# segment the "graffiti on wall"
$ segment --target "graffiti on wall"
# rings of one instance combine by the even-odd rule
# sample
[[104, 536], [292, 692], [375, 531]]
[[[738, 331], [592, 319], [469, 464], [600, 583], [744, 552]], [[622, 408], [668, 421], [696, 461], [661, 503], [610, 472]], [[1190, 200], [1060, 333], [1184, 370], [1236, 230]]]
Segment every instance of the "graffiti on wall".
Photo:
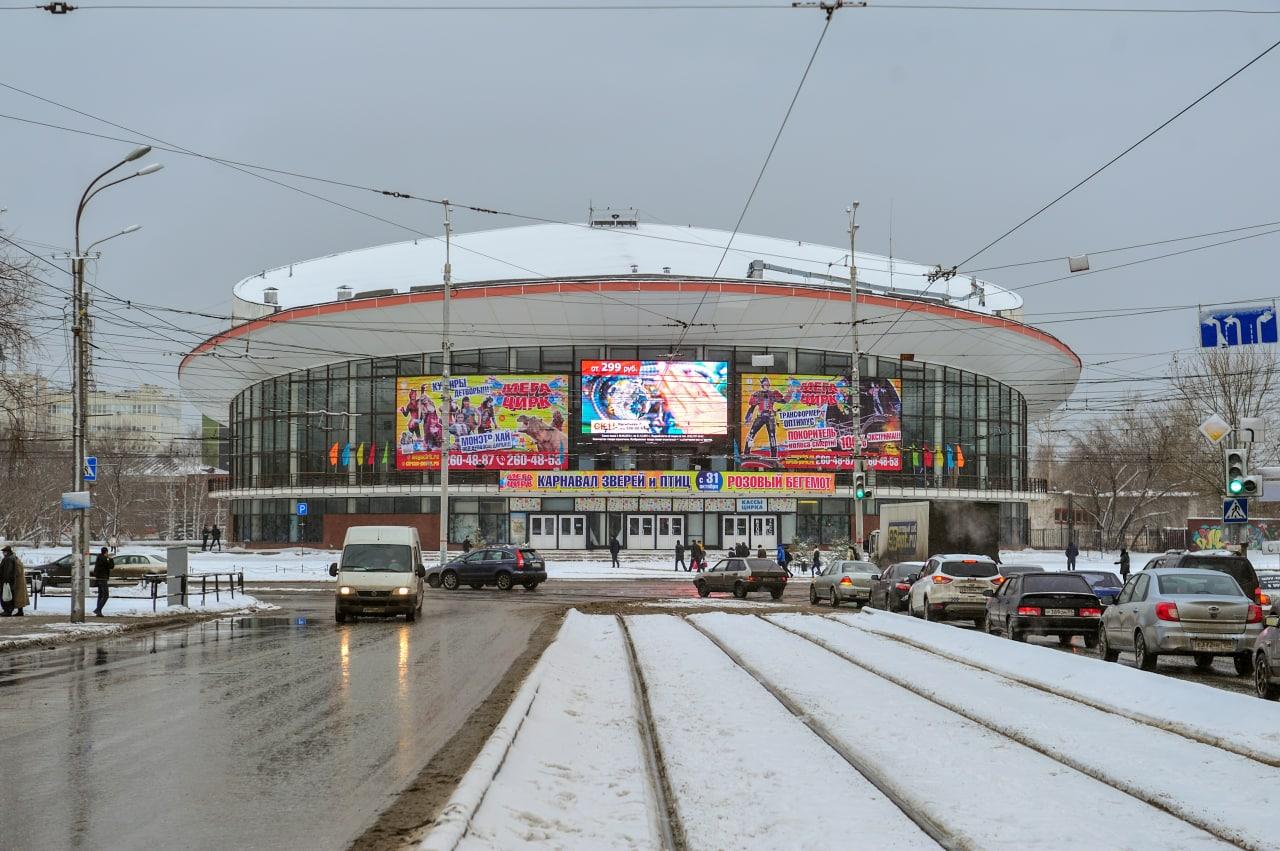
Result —
[[[1212, 519], [1193, 519], [1188, 521], [1190, 550], [1204, 550], [1223, 549], [1231, 539], [1225, 531], [1226, 527], [1220, 521]], [[1263, 542], [1280, 540], [1280, 520], [1256, 518], [1246, 525], [1249, 549], [1260, 550]]]

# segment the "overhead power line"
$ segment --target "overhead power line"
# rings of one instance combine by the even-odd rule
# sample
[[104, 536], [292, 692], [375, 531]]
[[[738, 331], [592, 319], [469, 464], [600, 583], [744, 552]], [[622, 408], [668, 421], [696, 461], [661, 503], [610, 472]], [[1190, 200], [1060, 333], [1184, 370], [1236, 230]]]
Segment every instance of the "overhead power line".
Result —
[[[183, 4], [169, 3], [108, 3], [81, 5], [68, 2], [49, 2], [44, 4], [0, 5], [0, 11], [42, 11], [60, 15], [81, 11], [139, 12], [152, 11], [181, 12], [286, 12], [290, 13], [357, 12], [381, 13], [412, 12], [614, 12], [729, 11], [785, 11], [818, 3], [726, 3], [656, 2], [651, 4], [586, 2], [578, 3], [371, 4], [367, 5], [335, 4], [226, 3], [222, 4], [202, 3]], [[1221, 7], [1184, 8], [1166, 7], [1031, 6], [1027, 5], [988, 5], [953, 3], [882, 3], [867, 7], [877, 11], [945, 11], [991, 13], [1144, 15], [1225, 15], [1262, 16], [1280, 14], [1280, 10]]]

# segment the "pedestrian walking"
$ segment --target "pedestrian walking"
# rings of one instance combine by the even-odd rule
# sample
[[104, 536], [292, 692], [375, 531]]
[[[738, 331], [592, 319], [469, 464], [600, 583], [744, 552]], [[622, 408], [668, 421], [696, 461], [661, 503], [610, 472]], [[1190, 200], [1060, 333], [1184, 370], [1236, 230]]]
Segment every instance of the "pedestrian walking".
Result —
[[699, 572], [703, 571], [705, 560], [705, 551], [700, 540], [695, 539], [691, 545], [691, 570]]
[[766, 559], [767, 557], [766, 550], [761, 544], [758, 548], [756, 555], [756, 558], [761, 559]]
[[4, 616], [24, 616], [24, 609], [28, 602], [24, 565], [8, 544], [2, 550], [3, 556], [0, 560], [0, 613]]
[[470, 541], [469, 536], [465, 536], [462, 545], [462, 549], [464, 554], [469, 553], [472, 548], [472, 544]]
[[1120, 575], [1123, 581], [1127, 581], [1130, 574], [1130, 556], [1126, 548], [1122, 547], [1119, 556], [1119, 560], [1114, 564], [1118, 564], [1120, 568]]
[[750, 554], [749, 546], [745, 541], [738, 543], [735, 549], [735, 556], [743, 558], [748, 557]]
[[1079, 554], [1079, 548], [1074, 540], [1069, 542], [1066, 548], [1065, 553], [1067, 560], [1067, 569], [1073, 572], [1076, 568], [1076, 560]]
[[682, 567], [687, 573], [689, 569], [686, 565], [684, 560], [685, 546], [682, 540], [678, 540], [675, 544], [675, 561], [674, 570], [678, 572]]
[[112, 556], [116, 553], [118, 549], [118, 536], [114, 534], [109, 537], [108, 542]]
[[222, 552], [221, 535], [221, 531], [215, 522], [210, 531], [211, 535], [210, 550], [211, 552], [216, 545], [218, 552]]
[[108, 548], [104, 546], [95, 560], [91, 575], [97, 590], [97, 602], [94, 612], [95, 616], [104, 616], [104, 609], [109, 597], [109, 581], [111, 572], [114, 567], [114, 560], [109, 554]]
[[811, 569], [814, 575], [817, 575], [822, 565], [821, 558], [821, 554], [819, 549], [815, 548], [812, 554], [811, 565]]
[[210, 534], [211, 534], [208, 525], [205, 525], [202, 529], [202, 552], [207, 551], [208, 549]]
[[609, 550], [611, 555], [612, 565], [613, 568], [620, 568], [619, 554], [622, 547], [616, 535], [611, 540], [609, 544]]

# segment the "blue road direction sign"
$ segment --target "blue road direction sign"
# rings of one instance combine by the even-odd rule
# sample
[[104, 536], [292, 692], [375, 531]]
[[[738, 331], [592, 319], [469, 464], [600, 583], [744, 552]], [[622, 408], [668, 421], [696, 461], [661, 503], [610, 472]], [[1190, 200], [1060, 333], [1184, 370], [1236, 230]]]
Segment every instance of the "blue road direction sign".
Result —
[[96, 456], [86, 456], [83, 473], [83, 481], [90, 483], [96, 483], [97, 479], [97, 468], [98, 464]]
[[1224, 524], [1242, 524], [1248, 522], [1248, 498], [1223, 499], [1223, 520]]
[[1242, 305], [1234, 309], [1202, 310], [1200, 316], [1201, 348], [1223, 348], [1259, 344], [1275, 344], [1280, 341], [1275, 304]]
[[296, 512], [298, 517], [304, 517], [308, 516], [309, 508], [308, 503], [300, 501], [297, 504]]

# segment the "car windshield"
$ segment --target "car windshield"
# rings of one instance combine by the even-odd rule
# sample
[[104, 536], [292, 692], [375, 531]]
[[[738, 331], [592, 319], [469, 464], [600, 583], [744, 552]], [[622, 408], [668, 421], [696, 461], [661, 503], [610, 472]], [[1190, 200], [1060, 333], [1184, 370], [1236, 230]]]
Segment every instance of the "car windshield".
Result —
[[1122, 587], [1123, 583], [1116, 574], [1108, 572], [1077, 572], [1076, 575], [1085, 579], [1091, 587], [1098, 587], [1117, 588]]
[[923, 565], [905, 563], [901, 563], [894, 566], [892, 576], [895, 578], [900, 578], [919, 573]]
[[841, 561], [840, 566], [842, 573], [880, 573], [879, 568], [874, 564], [869, 562], [853, 561]]
[[996, 576], [999, 572], [997, 566], [994, 562], [981, 560], [955, 560], [943, 562], [941, 566], [942, 572], [947, 575], [960, 578], [979, 578]]
[[1233, 578], [1224, 574], [1213, 572], [1190, 572], [1158, 576], [1159, 591], [1164, 595], [1205, 595], [1228, 596], [1244, 596], [1239, 586]]
[[747, 568], [753, 570], [760, 570], [779, 569], [777, 563], [770, 559], [748, 558], [750, 559], [743, 559], [746, 563]]
[[1063, 592], [1090, 593], [1090, 587], [1085, 579], [1076, 575], [1043, 573], [1025, 575], [1022, 580], [1024, 592]]
[[409, 572], [412, 568], [411, 549], [408, 545], [385, 544], [350, 544], [344, 548], [341, 559], [341, 570], [346, 571], [391, 572]]

